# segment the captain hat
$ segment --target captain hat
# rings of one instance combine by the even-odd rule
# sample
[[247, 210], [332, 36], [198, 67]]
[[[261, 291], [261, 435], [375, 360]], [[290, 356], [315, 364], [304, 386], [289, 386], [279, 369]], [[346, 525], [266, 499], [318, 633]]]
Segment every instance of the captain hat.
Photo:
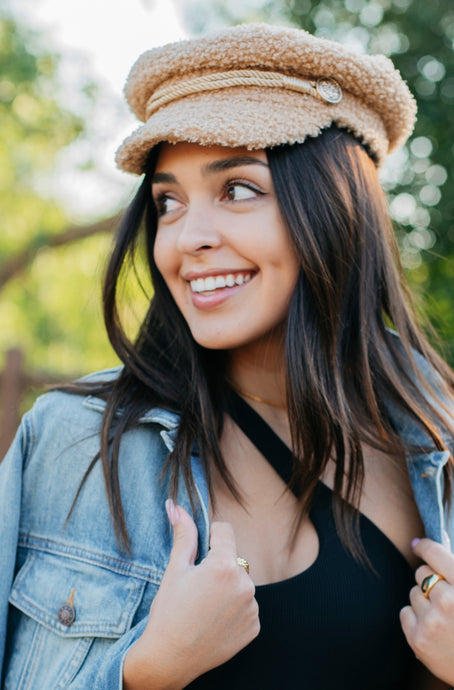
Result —
[[261, 149], [282, 144], [302, 143], [308, 137], [315, 137], [332, 124], [348, 130], [363, 143], [379, 166], [389, 152], [404, 144], [414, 128], [416, 103], [406, 84], [389, 59], [382, 55], [367, 55], [354, 53], [340, 43], [316, 37], [301, 29], [252, 23], [223, 29], [200, 38], [181, 41], [150, 50], [142, 54], [132, 68], [125, 87], [127, 101], [142, 125], [123, 141], [115, 156], [118, 166], [125, 171], [139, 174], [143, 173], [150, 148], [161, 142], [191, 142], [200, 144]]

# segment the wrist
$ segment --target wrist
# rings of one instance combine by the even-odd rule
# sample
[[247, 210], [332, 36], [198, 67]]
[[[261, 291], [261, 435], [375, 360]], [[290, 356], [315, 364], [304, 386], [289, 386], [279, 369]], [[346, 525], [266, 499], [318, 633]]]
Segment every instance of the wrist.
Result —
[[155, 651], [151, 651], [149, 646], [144, 646], [140, 638], [129, 650], [125, 658], [123, 669], [123, 690], [182, 690], [189, 683], [178, 676], [176, 664], [167, 663], [165, 654], [158, 653]]

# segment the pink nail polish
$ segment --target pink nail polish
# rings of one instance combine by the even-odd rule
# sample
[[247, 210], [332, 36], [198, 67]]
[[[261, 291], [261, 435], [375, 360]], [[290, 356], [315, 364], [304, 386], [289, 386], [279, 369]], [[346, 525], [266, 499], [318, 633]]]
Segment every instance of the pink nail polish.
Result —
[[165, 506], [168, 517], [169, 521], [173, 527], [179, 519], [179, 515], [178, 510], [174, 503], [172, 499], [166, 499]]
[[412, 548], [415, 548], [417, 545], [421, 540], [420, 538], [414, 538], [411, 543]]
[[449, 536], [446, 530], [443, 530], [443, 544], [450, 552], [451, 550], [451, 544]]

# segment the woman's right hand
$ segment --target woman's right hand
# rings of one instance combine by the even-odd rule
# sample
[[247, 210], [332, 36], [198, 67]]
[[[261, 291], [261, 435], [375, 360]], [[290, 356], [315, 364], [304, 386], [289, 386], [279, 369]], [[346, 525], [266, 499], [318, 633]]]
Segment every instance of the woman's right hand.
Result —
[[232, 524], [224, 522], [212, 522], [210, 534], [210, 549], [205, 559], [198, 566], [194, 565], [197, 552], [197, 528], [189, 514], [181, 507], [169, 502], [165, 505], [174, 531], [170, 560], [151, 608], [148, 624], [143, 634], [127, 654], [124, 665], [123, 678], [125, 690], [181, 690], [197, 677], [230, 659], [258, 635], [260, 627], [254, 584], [244, 568], [238, 565], [235, 539]]

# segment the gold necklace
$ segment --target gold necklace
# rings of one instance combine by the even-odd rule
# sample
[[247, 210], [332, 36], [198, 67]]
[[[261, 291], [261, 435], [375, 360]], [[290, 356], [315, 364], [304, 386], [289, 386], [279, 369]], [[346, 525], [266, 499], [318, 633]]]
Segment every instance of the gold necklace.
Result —
[[231, 380], [226, 378], [227, 383], [239, 394], [247, 398], [257, 402], [276, 407], [283, 409], [286, 409], [286, 405], [262, 398], [244, 391], [238, 388]]

